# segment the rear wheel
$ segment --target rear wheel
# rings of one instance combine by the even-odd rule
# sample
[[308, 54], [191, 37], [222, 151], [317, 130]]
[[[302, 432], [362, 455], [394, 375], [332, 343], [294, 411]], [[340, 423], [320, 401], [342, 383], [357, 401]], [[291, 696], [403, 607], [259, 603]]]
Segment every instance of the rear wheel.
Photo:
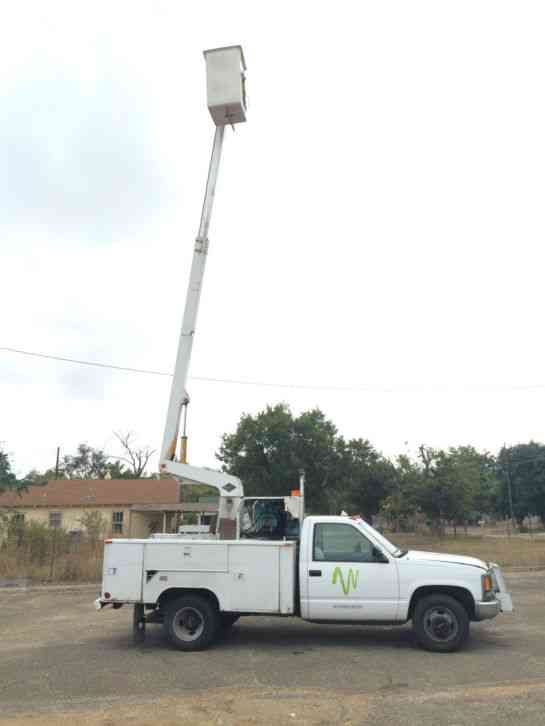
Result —
[[164, 628], [170, 640], [178, 649], [186, 651], [193, 651], [205, 649], [212, 643], [217, 634], [219, 626], [218, 612], [208, 599], [198, 595], [186, 595], [175, 600], [167, 606], [164, 619]]
[[423, 648], [435, 652], [452, 652], [459, 649], [467, 639], [469, 632], [469, 617], [467, 611], [461, 603], [449, 595], [433, 594], [419, 600], [414, 608], [413, 619], [413, 628], [419, 643]]

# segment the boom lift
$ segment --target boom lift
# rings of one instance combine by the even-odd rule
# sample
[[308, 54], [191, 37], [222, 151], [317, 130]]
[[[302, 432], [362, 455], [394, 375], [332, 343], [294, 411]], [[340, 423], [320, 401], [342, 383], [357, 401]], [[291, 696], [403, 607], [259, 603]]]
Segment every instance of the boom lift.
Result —
[[[187, 442], [186, 429], [187, 409], [190, 400], [186, 387], [206, 262], [209, 248], [208, 236], [226, 126], [246, 122], [245, 61], [241, 46], [230, 46], [205, 51], [207, 78], [207, 99], [209, 111], [216, 126], [198, 234], [196, 239], [170, 396], [160, 457], [160, 470], [188, 484], [204, 484], [215, 488], [219, 494], [219, 507], [217, 533], [221, 538], [236, 539], [242, 534], [248, 536], [259, 536], [294, 529], [287, 526], [287, 520], [302, 519], [304, 503], [303, 495], [278, 498], [254, 498], [243, 506], [244, 488], [239, 478], [220, 471], [187, 464]], [[183, 433], [178, 447], [180, 424], [183, 415]]]
[[[160, 469], [183, 481], [216, 487], [220, 496], [218, 534], [224, 542], [190, 539], [181, 541], [177, 536], [143, 539], [110, 539], [105, 542], [102, 585], [95, 607], [134, 605], [133, 632], [136, 643], [144, 640], [147, 623], [161, 623], [174, 646], [184, 651], [203, 650], [242, 615], [295, 616], [314, 622], [349, 624], [402, 624], [411, 619], [419, 644], [432, 651], [449, 652], [460, 648], [469, 633], [469, 620], [484, 620], [513, 609], [499, 566], [472, 558], [438, 553], [402, 551], [360, 518], [316, 516], [306, 518], [298, 531], [304, 512], [304, 496], [246, 498], [239, 478], [217, 471], [187, 465], [185, 419], [189, 400], [186, 384], [208, 247], [208, 233], [225, 125], [245, 121], [244, 60], [240, 46], [205, 52], [207, 63], [208, 103], [216, 128], [199, 234], [196, 241], [161, 454]], [[176, 458], [181, 413], [185, 420], [180, 457]], [[304, 492], [304, 473], [300, 471], [301, 496]]]

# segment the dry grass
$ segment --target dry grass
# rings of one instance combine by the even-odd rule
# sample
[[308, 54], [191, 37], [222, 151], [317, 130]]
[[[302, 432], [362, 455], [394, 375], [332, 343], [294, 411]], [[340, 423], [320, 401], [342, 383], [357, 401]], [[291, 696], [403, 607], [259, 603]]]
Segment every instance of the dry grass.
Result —
[[95, 582], [101, 579], [103, 551], [102, 526], [95, 516], [88, 517], [88, 530], [75, 536], [62, 529], [52, 529], [41, 523], [31, 522], [18, 522], [16, 518], [11, 516], [2, 516], [0, 520], [0, 578], [23, 578], [38, 582]]
[[102, 575], [102, 552], [96, 553], [86, 547], [84, 551], [61, 554], [44, 562], [33, 560], [20, 552], [0, 552], [0, 578], [12, 579], [19, 578], [28, 579], [34, 582], [46, 583], [53, 582], [99, 582]]
[[[101, 578], [103, 547], [102, 542], [81, 542], [74, 551], [51, 551], [35, 553], [28, 548], [4, 545], [0, 550], [0, 578], [27, 578], [34, 582], [99, 582]], [[494, 561], [505, 567], [545, 567], [545, 536], [514, 535], [510, 536], [470, 535], [449, 536], [441, 538], [427, 535], [405, 534], [388, 535], [396, 544], [405, 549], [416, 549], [472, 556], [488, 561]]]
[[492, 561], [506, 567], [536, 567], [545, 566], [545, 536], [540, 535], [532, 536], [515, 534], [511, 536], [472, 535], [466, 536], [460, 535], [456, 537], [450, 536], [441, 538], [425, 535], [393, 534], [387, 536], [403, 549], [416, 549], [449, 553], [471, 556], [487, 561]]

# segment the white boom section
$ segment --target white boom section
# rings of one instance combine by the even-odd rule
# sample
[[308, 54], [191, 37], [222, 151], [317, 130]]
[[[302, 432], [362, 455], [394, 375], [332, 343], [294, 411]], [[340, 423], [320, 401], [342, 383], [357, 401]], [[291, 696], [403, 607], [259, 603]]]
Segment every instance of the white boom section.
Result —
[[222, 497], [243, 497], [243, 486], [238, 478], [218, 471], [195, 467], [175, 461], [182, 406], [189, 401], [186, 386], [203, 280], [209, 244], [208, 234], [225, 130], [224, 125], [216, 127], [198, 235], [196, 239], [177, 355], [169, 402], [160, 458], [160, 470], [192, 483], [207, 484], [218, 489]]

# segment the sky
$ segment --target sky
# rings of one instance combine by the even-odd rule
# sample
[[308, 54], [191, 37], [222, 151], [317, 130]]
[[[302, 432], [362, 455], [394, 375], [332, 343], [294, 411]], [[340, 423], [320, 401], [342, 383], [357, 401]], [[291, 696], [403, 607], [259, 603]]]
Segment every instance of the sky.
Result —
[[[532, 439], [545, 441], [545, 382], [543, 328], [543, 267], [545, 167], [545, 98], [543, 94], [545, 7], [541, 2], [464, 1], [338, 2], [163, 2], [159, 0], [102, 2], [19, 0], [4, 11], [0, 28], [0, 347], [169, 373], [174, 365], [194, 239], [197, 231], [214, 128], [206, 107], [204, 49], [241, 43], [247, 60], [248, 122], [227, 130], [210, 236], [210, 248], [190, 371], [189, 463], [214, 467], [222, 433], [233, 432], [242, 413], [256, 413], [269, 404], [287, 402], [295, 414], [319, 406], [346, 438], [365, 437], [388, 456], [414, 452], [420, 443], [438, 447], [470, 444], [486, 451]], [[169, 393], [170, 377], [78, 365], [0, 351], [0, 439], [18, 474], [54, 465], [56, 448], [69, 455], [83, 441], [118, 455], [114, 431], [133, 431], [140, 445], [160, 447]], [[253, 382], [246, 385], [197, 379], [202, 378]]]

